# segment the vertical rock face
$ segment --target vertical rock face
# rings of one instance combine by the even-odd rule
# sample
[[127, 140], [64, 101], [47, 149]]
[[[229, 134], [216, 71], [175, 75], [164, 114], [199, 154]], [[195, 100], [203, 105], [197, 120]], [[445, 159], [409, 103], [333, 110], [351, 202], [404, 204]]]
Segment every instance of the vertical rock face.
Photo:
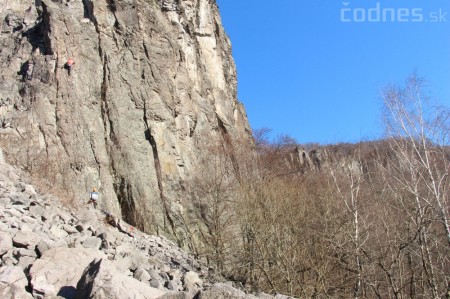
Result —
[[[236, 97], [236, 73], [229, 40], [223, 30], [217, 6], [214, 0], [22, 0], [5, 0], [0, 3], [1, 32], [0, 39], [0, 145], [3, 149], [7, 160], [39, 176], [77, 198], [84, 198], [91, 187], [99, 187], [101, 195], [101, 204], [115, 214], [144, 216], [149, 227], [161, 226], [166, 218], [172, 202], [183, 195], [185, 179], [194, 174], [196, 164], [208, 154], [206, 148], [213, 143], [232, 143], [239, 139], [249, 140], [249, 128], [244, 109]], [[74, 60], [70, 75], [65, 64], [70, 57]]]

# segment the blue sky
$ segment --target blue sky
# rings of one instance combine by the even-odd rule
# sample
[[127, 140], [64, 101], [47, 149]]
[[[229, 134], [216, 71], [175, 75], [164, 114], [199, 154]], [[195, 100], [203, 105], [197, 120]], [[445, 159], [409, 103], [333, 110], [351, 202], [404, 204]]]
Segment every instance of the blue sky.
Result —
[[414, 71], [427, 79], [434, 96], [438, 97], [445, 105], [450, 106], [450, 0], [354, 0], [346, 1], [324, 0], [288, 0], [278, 1], [256, 0], [217, 0], [221, 13], [223, 23], [233, 45], [233, 52], [238, 72], [238, 89], [239, 101], [244, 102], [252, 129], [267, 127], [273, 129], [273, 135], [288, 134], [301, 143], [316, 142], [322, 143], [353, 142], [382, 137], [382, 126], [380, 120], [380, 91], [387, 83], [401, 83]]

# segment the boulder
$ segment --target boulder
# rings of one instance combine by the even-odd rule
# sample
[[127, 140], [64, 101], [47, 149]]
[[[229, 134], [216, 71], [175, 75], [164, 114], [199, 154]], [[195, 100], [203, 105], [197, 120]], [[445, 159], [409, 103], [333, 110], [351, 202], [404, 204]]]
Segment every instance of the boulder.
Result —
[[26, 248], [34, 250], [35, 246], [40, 242], [42, 238], [38, 235], [35, 233], [27, 231], [18, 231], [13, 238], [13, 245], [16, 247]]
[[154, 288], [161, 289], [162, 287], [161, 282], [159, 280], [154, 278], [150, 278], [149, 283], [150, 286]]
[[29, 205], [31, 201], [29, 198], [29, 196], [24, 193], [20, 192], [14, 192], [10, 195], [11, 201], [11, 202], [13, 205], [22, 206], [27, 206]]
[[5, 299], [31, 299], [33, 298], [30, 293], [26, 292], [26, 288], [28, 284], [28, 281], [21, 267], [15, 266], [9, 266], [0, 268], [0, 298]]
[[160, 273], [159, 274], [159, 275], [165, 283], [170, 281], [170, 279], [168, 275], [166, 274], [168, 273], [162, 272]]
[[33, 250], [31, 250], [23, 248], [18, 248], [13, 251], [14, 258], [15, 257], [19, 259], [26, 256], [28, 257], [32, 257], [36, 258], [37, 256], [36, 252]]
[[74, 220], [74, 218], [68, 213], [64, 211], [61, 210], [57, 212], [57, 216], [60, 218], [63, 223], [68, 224], [72, 223]]
[[88, 237], [82, 244], [83, 247], [85, 248], [98, 249], [96, 250], [100, 249], [102, 242], [103, 241], [99, 238], [95, 237]]
[[64, 230], [58, 226], [57, 225], [54, 225], [50, 228], [50, 232], [55, 238], [59, 239], [63, 239], [68, 236], [68, 233]]
[[17, 174], [12, 166], [6, 163], [1, 163], [0, 166], [0, 180], [4, 181], [7, 185], [12, 186], [16, 185], [19, 181], [20, 178], [18, 174]]
[[30, 215], [38, 219], [41, 219], [46, 213], [46, 212], [45, 208], [39, 205], [35, 204], [29, 207], [29, 211]]
[[8, 233], [0, 231], [0, 256], [4, 255], [6, 253], [13, 248], [13, 244], [11, 236]]
[[199, 290], [201, 290], [203, 286], [203, 282], [199, 277], [198, 273], [191, 271], [190, 271], [186, 273], [184, 277], [184, 290], [190, 293], [195, 293]]
[[78, 233], [74, 234], [72, 234], [65, 238], [65, 240], [68, 244], [67, 248], [68, 247], [74, 248], [76, 247], [80, 247], [86, 248], [82, 246], [82, 243], [89, 237]]
[[78, 231], [74, 226], [66, 224], [64, 224], [63, 227], [64, 231], [68, 233], [69, 234], [79, 233], [78, 232]]
[[6, 214], [11, 216], [12, 217], [21, 218], [23, 213], [20, 211], [16, 209], [12, 208], [13, 209], [6, 209], [5, 212]]
[[150, 274], [144, 269], [140, 268], [138, 268], [134, 273], [133, 277], [139, 281], [144, 282], [148, 282], [151, 278]]
[[32, 185], [26, 184], [24, 191], [24, 193], [30, 196], [36, 195], [37, 194], [35, 189]]
[[116, 238], [111, 234], [109, 233], [103, 232], [99, 234], [96, 236], [102, 240], [102, 244], [101, 248], [105, 250], [107, 250], [116, 242]]
[[169, 290], [174, 291], [178, 291], [180, 289], [180, 285], [175, 281], [169, 281], [165, 283], [164, 287], [168, 289]]
[[198, 299], [202, 298], [198, 295], [197, 294], [193, 295], [186, 292], [171, 292], [157, 298], [158, 299]]
[[245, 299], [256, 299], [258, 298], [254, 296], [249, 294], [245, 294], [243, 291], [236, 289], [231, 286], [227, 284], [221, 283], [217, 283], [210, 287], [212, 288], [201, 293], [201, 299], [240, 299], [240, 298]]
[[114, 298], [127, 299], [148, 299], [157, 298], [165, 294], [165, 292], [151, 287], [144, 283], [138, 281], [121, 273], [106, 260], [98, 259], [89, 264], [89, 265], [85, 270], [81, 278], [77, 284], [77, 290], [75, 299], [82, 299], [86, 298], [95, 299], [110, 299]]
[[74, 293], [76, 285], [84, 270], [89, 264], [93, 260], [97, 258], [104, 258], [105, 256], [101, 251], [82, 248], [53, 248], [44, 252], [41, 258], [35, 261], [30, 270], [31, 284], [33, 290], [33, 294], [37, 296], [48, 296], [57, 295], [59, 292]]
[[44, 240], [41, 240], [36, 246], [36, 250], [38, 255], [41, 256], [47, 251], [54, 246], [50, 245], [52, 242]]
[[2, 256], [1, 261], [2, 259], [2, 265], [5, 266], [14, 266], [18, 264], [18, 260], [14, 258], [11, 251]]
[[116, 253], [114, 258], [117, 267], [120, 271], [125, 272], [128, 270], [136, 271], [138, 267], [144, 267], [148, 263], [148, 259], [143, 252], [138, 251], [135, 247], [128, 243], [120, 245], [116, 247]]
[[63, 239], [68, 236], [68, 233], [63, 229], [57, 225], [53, 225], [50, 229], [50, 233], [57, 239]]
[[173, 269], [171, 270], [167, 273], [169, 277], [170, 280], [175, 281], [180, 281], [181, 279], [181, 274], [180, 270], [177, 269]]
[[[20, 230], [24, 232], [32, 232], [33, 227], [29, 225], [22, 223], [20, 226]], [[24, 220], [23, 218], [25, 217], [22, 217], [22, 220]]]
[[[97, 220], [98, 218], [98, 216], [95, 210], [88, 209], [90, 210], [83, 209], [77, 213], [77, 218], [83, 222], [84, 223], [91, 223]], [[87, 227], [83, 225], [85, 230]]]
[[33, 264], [36, 259], [36, 257], [25, 256], [20, 258], [19, 257], [19, 262], [17, 263], [17, 267], [18, 266], [25, 270], [26, 269], [32, 264]]
[[54, 207], [50, 206], [46, 206], [44, 214], [42, 217], [43, 220], [46, 221], [52, 221], [56, 215], [56, 214], [58, 211], [58, 209]]

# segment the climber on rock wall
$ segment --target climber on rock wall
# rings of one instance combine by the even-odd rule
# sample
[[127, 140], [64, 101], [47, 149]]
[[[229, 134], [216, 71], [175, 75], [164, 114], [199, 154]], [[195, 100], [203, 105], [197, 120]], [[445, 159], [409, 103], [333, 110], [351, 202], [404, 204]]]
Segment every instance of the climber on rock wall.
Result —
[[75, 63], [73, 59], [74, 58], [69, 58], [64, 66], [64, 68], [68, 70], [68, 74], [69, 76], [71, 75], [71, 71], [73, 66]]

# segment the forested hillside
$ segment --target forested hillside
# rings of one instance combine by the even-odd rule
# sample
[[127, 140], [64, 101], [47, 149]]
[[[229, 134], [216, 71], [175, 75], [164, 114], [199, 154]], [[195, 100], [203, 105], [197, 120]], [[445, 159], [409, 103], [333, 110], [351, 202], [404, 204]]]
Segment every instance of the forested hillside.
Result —
[[323, 146], [309, 145], [302, 147], [289, 137], [283, 137], [274, 142], [268, 142], [266, 129], [255, 133], [256, 154], [243, 153], [233, 156], [222, 149], [216, 149], [212, 159], [207, 162], [210, 170], [192, 182], [196, 216], [202, 222], [185, 223], [186, 242], [196, 254], [206, 256], [209, 261], [226, 275], [252, 288], [280, 292], [306, 298], [442, 298], [449, 296], [450, 262], [449, 204], [450, 182], [449, 111], [433, 104], [426, 94], [422, 80], [412, 76], [403, 87], [387, 87], [384, 93], [386, 138], [378, 141]]

